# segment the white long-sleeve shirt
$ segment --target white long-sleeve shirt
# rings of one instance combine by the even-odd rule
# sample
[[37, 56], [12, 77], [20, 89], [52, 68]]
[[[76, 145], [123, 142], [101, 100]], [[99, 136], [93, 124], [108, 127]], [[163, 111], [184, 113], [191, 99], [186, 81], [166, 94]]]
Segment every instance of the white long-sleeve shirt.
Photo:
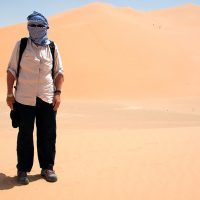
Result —
[[[54, 87], [54, 82], [55, 78], [56, 78], [58, 74], [63, 74], [63, 68], [61, 58], [57, 46], [55, 45], [55, 53], [54, 81], [52, 76], [52, 67], [53, 61], [51, 53], [49, 46], [38, 46], [29, 39], [28, 40], [27, 45], [22, 56], [20, 67], [20, 71], [18, 79], [17, 89], [15, 91], [15, 97], [16, 101], [22, 104], [26, 105], [35, 106], [36, 102], [36, 97], [40, 98], [44, 101], [48, 103], [53, 103]], [[18, 62], [20, 43], [20, 41], [18, 41], [15, 46], [10, 59], [7, 70], [10, 71], [15, 78], [16, 79], [17, 68]]]

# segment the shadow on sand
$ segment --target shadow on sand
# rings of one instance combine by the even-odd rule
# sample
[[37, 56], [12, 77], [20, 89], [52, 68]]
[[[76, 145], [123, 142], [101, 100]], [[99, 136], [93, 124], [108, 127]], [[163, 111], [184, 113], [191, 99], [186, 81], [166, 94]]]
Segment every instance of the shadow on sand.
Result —
[[[14, 177], [6, 176], [5, 174], [1, 173], [0, 174], [0, 190], [7, 190], [11, 189], [16, 186], [23, 186], [17, 182], [17, 178], [15, 175]], [[29, 176], [29, 181], [32, 182], [36, 181], [42, 178], [40, 174], [35, 174], [37, 175], [29, 175], [28, 178]]]

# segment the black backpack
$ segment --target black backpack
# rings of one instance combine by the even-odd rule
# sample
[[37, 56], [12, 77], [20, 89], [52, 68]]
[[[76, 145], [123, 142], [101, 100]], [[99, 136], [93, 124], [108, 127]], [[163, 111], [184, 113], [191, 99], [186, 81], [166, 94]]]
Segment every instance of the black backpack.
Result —
[[[20, 65], [23, 53], [27, 45], [28, 38], [24, 37], [26, 38], [21, 38], [19, 53], [19, 56], [17, 68], [16, 79], [16, 87], [17, 85], [18, 79], [20, 71]], [[52, 78], [54, 78], [54, 74], [55, 60], [54, 55], [55, 49], [55, 45], [53, 41], [52, 42], [51, 40], [49, 45], [53, 60], [52, 66], [53, 64], [52, 71]]]

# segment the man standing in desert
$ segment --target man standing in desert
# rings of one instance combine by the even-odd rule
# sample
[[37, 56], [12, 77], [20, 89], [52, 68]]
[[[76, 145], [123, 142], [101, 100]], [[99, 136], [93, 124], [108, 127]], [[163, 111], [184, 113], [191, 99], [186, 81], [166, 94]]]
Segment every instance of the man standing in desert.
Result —
[[[33, 133], [35, 120], [36, 120], [37, 134], [37, 146], [38, 158], [41, 170], [41, 176], [45, 178], [48, 182], [53, 182], [57, 181], [57, 176], [53, 168], [54, 167], [56, 147], [56, 113], [61, 101], [61, 90], [64, 79], [63, 72], [63, 68], [59, 52], [57, 46], [53, 44], [53, 56], [50, 47], [52, 43], [48, 38], [47, 31], [49, 27], [47, 19], [41, 14], [35, 11], [27, 17], [28, 22], [27, 26], [29, 34], [29, 38], [27, 38], [26, 45], [19, 64], [18, 65], [20, 48], [21, 41], [17, 42], [10, 59], [7, 71], [7, 104], [12, 110], [14, 102], [19, 113], [19, 129], [17, 141], [17, 174], [18, 182], [22, 184], [29, 184], [29, 179], [27, 173], [31, 171], [33, 164], [34, 156]], [[16, 80], [16, 89], [13, 95], [13, 87]], [[20, 66], [19, 74], [18, 71], [18, 66]]]

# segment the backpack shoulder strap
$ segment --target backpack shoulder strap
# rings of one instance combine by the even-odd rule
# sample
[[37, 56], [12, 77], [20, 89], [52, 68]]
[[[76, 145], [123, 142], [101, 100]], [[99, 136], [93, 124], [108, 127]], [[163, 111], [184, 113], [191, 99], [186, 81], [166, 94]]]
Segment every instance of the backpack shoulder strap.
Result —
[[26, 38], [21, 38], [20, 46], [19, 53], [18, 64], [17, 68], [17, 72], [16, 76], [18, 80], [20, 68], [20, 65], [23, 53], [27, 45], [28, 38], [24, 37]]
[[55, 45], [53, 41], [52, 42], [51, 40], [49, 45], [52, 56], [53, 61], [52, 66], [53, 64], [52, 69], [52, 77], [54, 80], [54, 75], [55, 61], [55, 55], [54, 57], [55, 51]]

